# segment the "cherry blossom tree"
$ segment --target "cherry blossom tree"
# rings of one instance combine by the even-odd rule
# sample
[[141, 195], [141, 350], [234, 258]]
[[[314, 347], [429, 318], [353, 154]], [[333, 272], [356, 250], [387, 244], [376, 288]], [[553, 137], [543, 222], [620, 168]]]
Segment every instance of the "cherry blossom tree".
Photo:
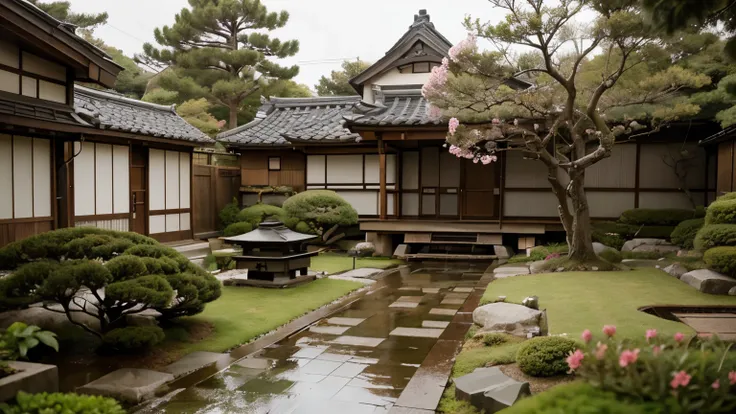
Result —
[[[639, 0], [489, 0], [495, 13], [503, 10], [507, 16], [497, 24], [466, 18], [465, 25], [470, 33], [467, 38], [452, 48], [442, 65], [433, 69], [430, 79], [424, 86], [423, 95], [430, 103], [429, 116], [449, 119], [447, 141], [451, 154], [485, 164], [495, 162], [503, 151], [523, 151], [525, 156], [545, 164], [551, 189], [557, 199], [559, 216], [567, 235], [570, 262], [580, 266], [597, 260], [593, 249], [589, 207], [584, 184], [586, 169], [610, 156], [616, 140], [629, 139], [658, 130], [669, 121], [697, 114], [699, 109], [682, 91], [702, 88], [711, 82], [709, 78], [675, 65], [654, 32], [648, 28], [640, 15]], [[477, 39], [486, 40], [495, 50], [481, 50]]]

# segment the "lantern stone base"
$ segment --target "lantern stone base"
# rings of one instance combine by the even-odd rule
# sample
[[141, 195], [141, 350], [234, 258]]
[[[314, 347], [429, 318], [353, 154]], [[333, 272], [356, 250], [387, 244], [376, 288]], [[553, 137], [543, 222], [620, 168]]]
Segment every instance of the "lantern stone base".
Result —
[[13, 361], [8, 363], [10, 367], [18, 371], [11, 375], [0, 379], [0, 402], [4, 402], [13, 399], [20, 390], [27, 393], [58, 392], [59, 387], [58, 376], [58, 371], [57, 366], [41, 364]]

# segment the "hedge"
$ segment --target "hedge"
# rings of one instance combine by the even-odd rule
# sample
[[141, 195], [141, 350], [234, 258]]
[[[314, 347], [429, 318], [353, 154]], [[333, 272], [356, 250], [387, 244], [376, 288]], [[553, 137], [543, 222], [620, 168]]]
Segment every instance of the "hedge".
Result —
[[535, 377], [547, 377], [566, 374], [569, 368], [566, 362], [567, 356], [578, 348], [577, 342], [567, 338], [551, 336], [549, 337], [539, 337], [533, 338], [523, 343], [518, 351], [516, 360], [522, 372]]
[[677, 245], [685, 249], [694, 249], [694, 241], [699, 230], [704, 227], [705, 219], [703, 218], [697, 218], [683, 221], [673, 230], [670, 236], [672, 243]]
[[125, 414], [126, 412], [117, 401], [111, 398], [96, 396], [81, 395], [72, 393], [48, 393], [30, 394], [20, 391], [17, 395], [14, 402], [10, 403], [0, 403], [0, 411], [4, 414]]
[[709, 269], [731, 276], [736, 276], [736, 246], [722, 246], [712, 248], [706, 251], [704, 255], [704, 260]]
[[226, 237], [232, 237], [247, 233], [253, 230], [253, 226], [251, 223], [244, 221], [231, 224], [224, 229], [223, 234]]
[[683, 221], [695, 218], [702, 214], [702, 209], [691, 210], [687, 209], [633, 209], [624, 211], [621, 215], [619, 220], [621, 223], [640, 226], [642, 225], [649, 226], [676, 226]]
[[736, 199], [732, 198], [728, 198], [724, 199], [718, 199], [709, 206], [707, 210], [705, 223], [706, 225], [715, 224], [736, 224]]
[[165, 338], [165, 334], [162, 328], [155, 326], [131, 326], [129, 327], [114, 329], [104, 335], [103, 342], [106, 347], [112, 350], [124, 352], [137, 352], [148, 349], [162, 342]]
[[736, 224], [714, 224], [712, 225], [706, 225], [697, 232], [694, 242], [694, 247], [700, 251], [704, 251], [714, 247], [723, 246], [736, 246]]

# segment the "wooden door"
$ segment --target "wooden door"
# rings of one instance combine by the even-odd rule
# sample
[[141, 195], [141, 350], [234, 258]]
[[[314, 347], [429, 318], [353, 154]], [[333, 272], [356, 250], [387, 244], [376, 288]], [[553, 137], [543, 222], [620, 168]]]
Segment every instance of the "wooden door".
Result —
[[462, 219], [489, 219], [494, 217], [498, 211], [496, 206], [497, 202], [497, 197], [495, 193], [498, 186], [496, 170], [498, 163], [493, 163], [490, 165], [484, 165], [480, 163], [474, 163], [469, 160], [464, 160], [463, 165], [463, 180], [465, 186], [461, 189], [463, 210]]
[[147, 153], [145, 147], [135, 146], [131, 146], [131, 153], [130, 177], [131, 205], [130, 231], [142, 234], [147, 234], [147, 219], [148, 215], [147, 208], [147, 184], [148, 184], [146, 163], [147, 157]]

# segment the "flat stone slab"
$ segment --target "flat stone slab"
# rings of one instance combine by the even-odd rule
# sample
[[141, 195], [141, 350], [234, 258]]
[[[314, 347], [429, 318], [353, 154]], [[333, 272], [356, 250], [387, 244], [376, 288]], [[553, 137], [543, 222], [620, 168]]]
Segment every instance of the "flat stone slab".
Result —
[[352, 378], [357, 376], [363, 372], [369, 365], [365, 364], [361, 364], [350, 362], [346, 362], [337, 369], [329, 375], [334, 376], [348, 378]]
[[0, 379], [0, 402], [2, 402], [14, 399], [19, 391], [23, 391], [32, 394], [45, 392], [50, 393], [54, 393], [59, 391], [59, 383], [58, 368], [54, 365], [50, 365], [17, 361], [9, 361], [8, 365], [12, 368], [19, 371], [11, 375]]
[[389, 308], [414, 308], [418, 307], [419, 303], [415, 302], [396, 301], [390, 305], [389, 304]]
[[419, 303], [423, 300], [423, 296], [402, 296], [397, 299], [397, 302], [412, 302]]
[[443, 300], [442, 300], [440, 304], [443, 305], [462, 305], [465, 301], [465, 299], [459, 299], [447, 298]]
[[305, 374], [320, 375], [328, 376], [340, 366], [342, 362], [314, 359], [305, 365], [300, 367], [299, 370]]
[[435, 410], [445, 389], [450, 376], [455, 357], [462, 346], [462, 341], [440, 340], [439, 339], [432, 348], [420, 367], [413, 376], [396, 402], [395, 406], [414, 409]]
[[273, 359], [252, 357], [250, 357], [239, 361], [234, 364], [241, 367], [250, 369], [263, 370], [267, 370], [273, 367], [275, 362]]
[[179, 360], [165, 367], [162, 371], [172, 374], [176, 378], [183, 376], [208, 366], [216, 364], [220, 362], [224, 364], [231, 358], [228, 354], [209, 352], [194, 352], [185, 356]]
[[423, 293], [432, 294], [437, 294], [440, 292], [441, 288], [422, 288]]
[[315, 359], [319, 360], [323, 360], [339, 362], [345, 362], [350, 360], [353, 356], [354, 355], [346, 354], [340, 354], [328, 352], [325, 352], [321, 354], [316, 358]]
[[469, 293], [473, 292], [474, 288], [470, 287], [457, 287], [453, 289], [452, 292], [463, 293]]
[[466, 299], [471, 294], [467, 293], [451, 292], [444, 295], [445, 300], [446, 299]]
[[679, 279], [703, 293], [721, 295], [728, 295], [730, 290], [736, 286], [736, 279], [726, 276], [708, 269], [699, 269], [683, 274]]
[[338, 274], [343, 277], [357, 278], [366, 278], [377, 274], [382, 272], [382, 269], [370, 268], [359, 268]]
[[389, 335], [396, 336], [414, 337], [435, 338], [439, 338], [442, 333], [445, 329], [431, 328], [413, 328], [399, 327], [391, 331]]
[[531, 395], [529, 383], [525, 382], [520, 382], [508, 377], [504, 374], [496, 367], [489, 368], [478, 368], [473, 373], [454, 379], [456, 387], [455, 395], [456, 399], [467, 401], [480, 410], [487, 413], [495, 413], [509, 407], [519, 399]]
[[687, 269], [679, 263], [675, 263], [664, 268], [663, 270], [670, 275], [679, 279], [683, 274], [688, 273], [688, 269]]
[[334, 317], [327, 319], [327, 323], [334, 325], [356, 326], [365, 321], [365, 318], [358, 318], [338, 317]]
[[351, 327], [339, 326], [311, 326], [308, 331], [319, 334], [336, 335], [341, 335]]
[[422, 321], [422, 327], [427, 328], [441, 328], [443, 329], [447, 327], [450, 323], [450, 322], [443, 321], [439, 321], [425, 320], [426, 321]]
[[457, 313], [457, 310], [452, 309], [434, 308], [430, 310], [429, 314], [432, 315], [453, 316]]
[[382, 343], [386, 338], [365, 337], [349, 336], [341, 336], [330, 342], [333, 343], [343, 345], [361, 346], [368, 347], [376, 347]]
[[173, 374], [143, 369], [123, 368], [108, 374], [94, 381], [76, 389], [76, 392], [82, 394], [99, 395], [114, 398], [123, 401], [136, 404], [153, 396], [158, 388], [176, 379]]
[[313, 359], [325, 352], [327, 348], [309, 347], [304, 347], [292, 355], [292, 358], [300, 358]]
[[423, 289], [419, 287], [402, 287], [397, 290], [402, 291], [420, 291]]

